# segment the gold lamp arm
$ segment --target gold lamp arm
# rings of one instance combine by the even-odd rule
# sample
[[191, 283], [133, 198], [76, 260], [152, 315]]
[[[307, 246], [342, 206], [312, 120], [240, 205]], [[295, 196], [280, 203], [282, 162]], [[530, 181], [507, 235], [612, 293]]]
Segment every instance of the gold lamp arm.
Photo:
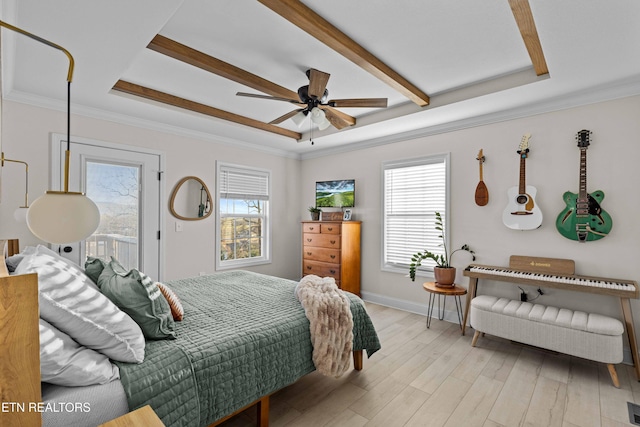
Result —
[[26, 185], [25, 190], [25, 197], [24, 206], [21, 206], [21, 208], [29, 208], [28, 195], [28, 191], [29, 183], [28, 185], [29, 177], [29, 168], [28, 163], [23, 161], [17, 160], [7, 159], [4, 154], [4, 152], [0, 152], [0, 167], [4, 167], [4, 162], [10, 162], [24, 164], [25, 166]]
[[74, 61], [73, 57], [68, 50], [58, 45], [38, 36], [0, 20], [0, 26], [19, 33], [31, 38], [39, 42], [59, 50], [63, 52], [68, 57], [69, 61], [69, 65], [67, 79], [68, 83], [72, 81], [74, 66]]

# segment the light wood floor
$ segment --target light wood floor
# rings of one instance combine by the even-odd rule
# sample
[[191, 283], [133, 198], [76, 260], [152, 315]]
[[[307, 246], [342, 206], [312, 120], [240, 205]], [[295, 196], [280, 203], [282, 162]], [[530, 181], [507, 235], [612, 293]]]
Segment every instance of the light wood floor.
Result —
[[[427, 330], [426, 317], [368, 303], [367, 308], [381, 340], [382, 349], [364, 362], [362, 372], [350, 371], [339, 379], [328, 378], [314, 372], [271, 396], [270, 426], [304, 427], [323, 426], [339, 427], [376, 426], [388, 427], [397, 426], [497, 427], [526, 426], [597, 427], [629, 426], [627, 401], [640, 404], [640, 383], [635, 380], [632, 367], [625, 365], [616, 365], [622, 388], [612, 387], [606, 366], [565, 355], [557, 355], [487, 336], [479, 339], [476, 349], [470, 346], [473, 330], [462, 336], [458, 325], [435, 319]], [[223, 424], [224, 427], [242, 427], [255, 426], [255, 413], [250, 410]]]

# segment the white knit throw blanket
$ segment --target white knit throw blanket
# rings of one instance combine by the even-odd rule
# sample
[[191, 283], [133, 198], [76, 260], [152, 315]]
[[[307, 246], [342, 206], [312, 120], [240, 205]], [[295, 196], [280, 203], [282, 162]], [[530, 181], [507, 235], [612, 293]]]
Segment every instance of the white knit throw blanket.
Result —
[[310, 322], [310, 329], [313, 352], [312, 358], [317, 371], [326, 376], [340, 377], [349, 367], [353, 341], [353, 321], [349, 298], [336, 284], [334, 279], [329, 277], [322, 278], [314, 275], [307, 275], [297, 284], [295, 292], [305, 311], [306, 316]]

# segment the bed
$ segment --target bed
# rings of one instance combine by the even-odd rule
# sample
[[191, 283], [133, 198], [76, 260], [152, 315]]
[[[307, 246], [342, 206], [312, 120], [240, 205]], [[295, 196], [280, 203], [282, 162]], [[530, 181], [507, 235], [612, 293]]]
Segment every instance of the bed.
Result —
[[[91, 407], [91, 411], [43, 412], [44, 426], [95, 425], [149, 404], [167, 426], [205, 426], [214, 425], [245, 408], [258, 404], [259, 420], [268, 424], [268, 396], [314, 370], [308, 319], [294, 292], [297, 282], [245, 271], [229, 271], [211, 275], [172, 281], [167, 284], [179, 297], [184, 309], [184, 320], [175, 324], [175, 340], [146, 340], [144, 360], [141, 364], [114, 362], [119, 369], [120, 379], [103, 385], [84, 387], [69, 387], [51, 386], [44, 383], [31, 386], [31, 396], [22, 401], [39, 400], [39, 393], [46, 402], [85, 402]], [[369, 357], [380, 348], [379, 340], [362, 302], [356, 295], [348, 294], [354, 324], [353, 335], [354, 369], [362, 370], [362, 352], [366, 351]], [[7, 382], [1, 384], [3, 401], [14, 398], [6, 396]], [[91, 414], [100, 414], [101, 420], [86, 421]], [[3, 296], [11, 298], [10, 292], [3, 289]], [[24, 281], [24, 277], [12, 276], [18, 280]]]

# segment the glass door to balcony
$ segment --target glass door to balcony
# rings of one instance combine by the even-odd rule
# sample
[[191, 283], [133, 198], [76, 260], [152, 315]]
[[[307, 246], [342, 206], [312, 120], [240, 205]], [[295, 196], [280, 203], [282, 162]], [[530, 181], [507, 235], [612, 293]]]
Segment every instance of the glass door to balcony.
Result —
[[[160, 265], [160, 182], [161, 158], [159, 154], [139, 151], [138, 148], [113, 145], [105, 146], [88, 143], [71, 142], [70, 191], [76, 191], [80, 188], [97, 204], [100, 211], [100, 225], [94, 234], [84, 241], [59, 248], [61, 254], [82, 265], [88, 256], [101, 258], [108, 262], [114, 256], [126, 269], [137, 268], [155, 280], [161, 280]], [[59, 151], [63, 165], [66, 142], [60, 144]]]
[[96, 232], [85, 241], [84, 246], [86, 256], [101, 258], [108, 262], [113, 256], [128, 270], [132, 268], [140, 268], [139, 250], [140, 232], [140, 195], [142, 190], [140, 179], [141, 166], [101, 161], [93, 161], [87, 160], [85, 164], [86, 174], [86, 195], [98, 204], [101, 214], [100, 224]]

